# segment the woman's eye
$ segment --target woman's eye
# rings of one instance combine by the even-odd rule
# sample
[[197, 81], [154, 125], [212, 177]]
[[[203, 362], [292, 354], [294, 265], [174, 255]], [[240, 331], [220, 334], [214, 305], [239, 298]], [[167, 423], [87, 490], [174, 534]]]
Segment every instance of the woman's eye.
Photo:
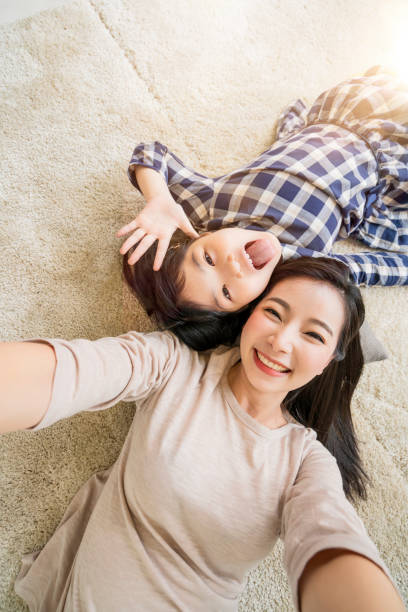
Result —
[[316, 339], [322, 343], [325, 344], [325, 341], [323, 337], [319, 334], [315, 332], [307, 332], [307, 335]]
[[227, 299], [231, 301], [232, 299], [230, 294], [226, 286], [224, 285], [222, 289], [223, 293], [223, 294]]
[[275, 309], [269, 308], [264, 309], [271, 315], [276, 318], [280, 320], [281, 320], [281, 318], [278, 312]]
[[209, 254], [205, 252], [204, 255], [206, 261], [209, 265], [214, 266], [214, 263], [212, 259]]

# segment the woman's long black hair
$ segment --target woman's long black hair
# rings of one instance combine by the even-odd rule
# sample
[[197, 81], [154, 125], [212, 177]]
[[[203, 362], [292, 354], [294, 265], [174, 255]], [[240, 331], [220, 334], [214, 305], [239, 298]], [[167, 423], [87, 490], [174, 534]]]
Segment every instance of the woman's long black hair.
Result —
[[330, 284], [339, 291], [345, 306], [345, 320], [334, 357], [321, 375], [317, 376], [304, 386], [287, 394], [283, 405], [298, 422], [315, 430], [319, 441], [329, 450], [336, 459], [342, 476], [344, 491], [351, 500], [357, 496], [366, 499], [366, 485], [368, 478], [362, 466], [357, 440], [351, 414], [351, 399], [362, 372], [364, 360], [360, 343], [359, 330], [364, 320], [365, 310], [360, 290], [352, 283], [348, 269], [342, 262], [329, 258], [300, 257], [280, 264], [276, 267], [263, 297], [278, 283], [289, 278], [303, 277]]

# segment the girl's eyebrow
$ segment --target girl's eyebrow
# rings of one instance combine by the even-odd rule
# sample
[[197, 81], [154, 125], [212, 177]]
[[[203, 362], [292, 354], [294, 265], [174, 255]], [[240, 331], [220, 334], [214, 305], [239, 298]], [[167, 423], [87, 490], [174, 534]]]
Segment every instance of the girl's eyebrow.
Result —
[[[333, 336], [333, 332], [332, 330], [325, 322], [315, 318], [310, 318], [308, 322], [316, 324], [322, 327], [332, 336]], [[285, 301], [280, 298], [276, 297], [270, 297], [265, 301], [272, 301], [278, 303], [288, 312], [291, 310], [290, 305]]]
[[196, 257], [194, 252], [192, 250], [192, 259], [195, 265], [202, 270], [204, 269], [204, 267], [201, 263]]
[[[194, 252], [192, 250], [192, 260], [195, 265], [203, 272], [205, 271], [205, 267], [204, 266], [196, 257]], [[216, 307], [217, 308], [221, 311], [225, 310], [224, 309], [218, 300], [216, 295], [214, 291], [213, 293], [214, 303]]]

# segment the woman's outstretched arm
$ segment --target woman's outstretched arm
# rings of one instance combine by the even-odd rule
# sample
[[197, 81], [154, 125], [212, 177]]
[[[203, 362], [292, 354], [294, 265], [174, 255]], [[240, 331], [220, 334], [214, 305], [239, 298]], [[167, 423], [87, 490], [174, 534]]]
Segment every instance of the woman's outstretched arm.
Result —
[[299, 582], [299, 599], [301, 612], [318, 612], [322, 611], [339, 612], [351, 611], [366, 612], [404, 612], [405, 608], [397, 592], [391, 582], [382, 570], [374, 563], [365, 557], [343, 549], [328, 549], [317, 554], [307, 564]]
[[188, 368], [191, 361], [191, 351], [169, 333], [154, 332], [147, 334], [131, 331], [116, 337], [108, 337], [95, 340], [79, 339], [67, 340], [59, 338], [49, 339], [31, 339], [24, 342], [0, 343], [0, 433], [21, 429], [41, 429], [82, 412], [105, 410], [121, 401], [130, 402], [147, 397], [161, 386], [181, 362]]
[[35, 426], [39, 423], [46, 412], [50, 401], [56, 364], [56, 356], [52, 346], [44, 343], [18, 342], [0, 342], [0, 433], [4, 433], [22, 429], [27, 429]]
[[404, 608], [389, 571], [354, 508], [345, 497], [341, 475], [335, 459], [321, 443], [313, 439], [314, 435], [310, 430], [305, 439], [302, 462], [293, 485], [287, 489], [284, 499], [281, 527], [281, 533], [285, 547], [285, 564], [296, 608], [302, 612], [326, 610], [333, 612], [378, 612], [383, 611], [402, 612]]

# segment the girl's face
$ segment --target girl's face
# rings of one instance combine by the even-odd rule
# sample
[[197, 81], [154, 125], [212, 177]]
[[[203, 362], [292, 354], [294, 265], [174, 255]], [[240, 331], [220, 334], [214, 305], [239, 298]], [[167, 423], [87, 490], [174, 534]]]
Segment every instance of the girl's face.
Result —
[[345, 310], [343, 300], [338, 291], [329, 284], [305, 277], [298, 277], [279, 282], [257, 306], [243, 328], [241, 339], [241, 383], [248, 388], [252, 388], [258, 393], [278, 393], [284, 397], [288, 392], [304, 385], [323, 371], [333, 357], [344, 322]]
[[185, 279], [185, 284], [181, 293], [181, 299], [217, 311], [235, 311], [246, 305], [262, 293], [266, 286], [273, 271], [281, 256], [281, 247], [279, 242], [271, 233], [235, 228], [228, 228], [205, 234], [191, 244], [186, 253], [181, 269]]

